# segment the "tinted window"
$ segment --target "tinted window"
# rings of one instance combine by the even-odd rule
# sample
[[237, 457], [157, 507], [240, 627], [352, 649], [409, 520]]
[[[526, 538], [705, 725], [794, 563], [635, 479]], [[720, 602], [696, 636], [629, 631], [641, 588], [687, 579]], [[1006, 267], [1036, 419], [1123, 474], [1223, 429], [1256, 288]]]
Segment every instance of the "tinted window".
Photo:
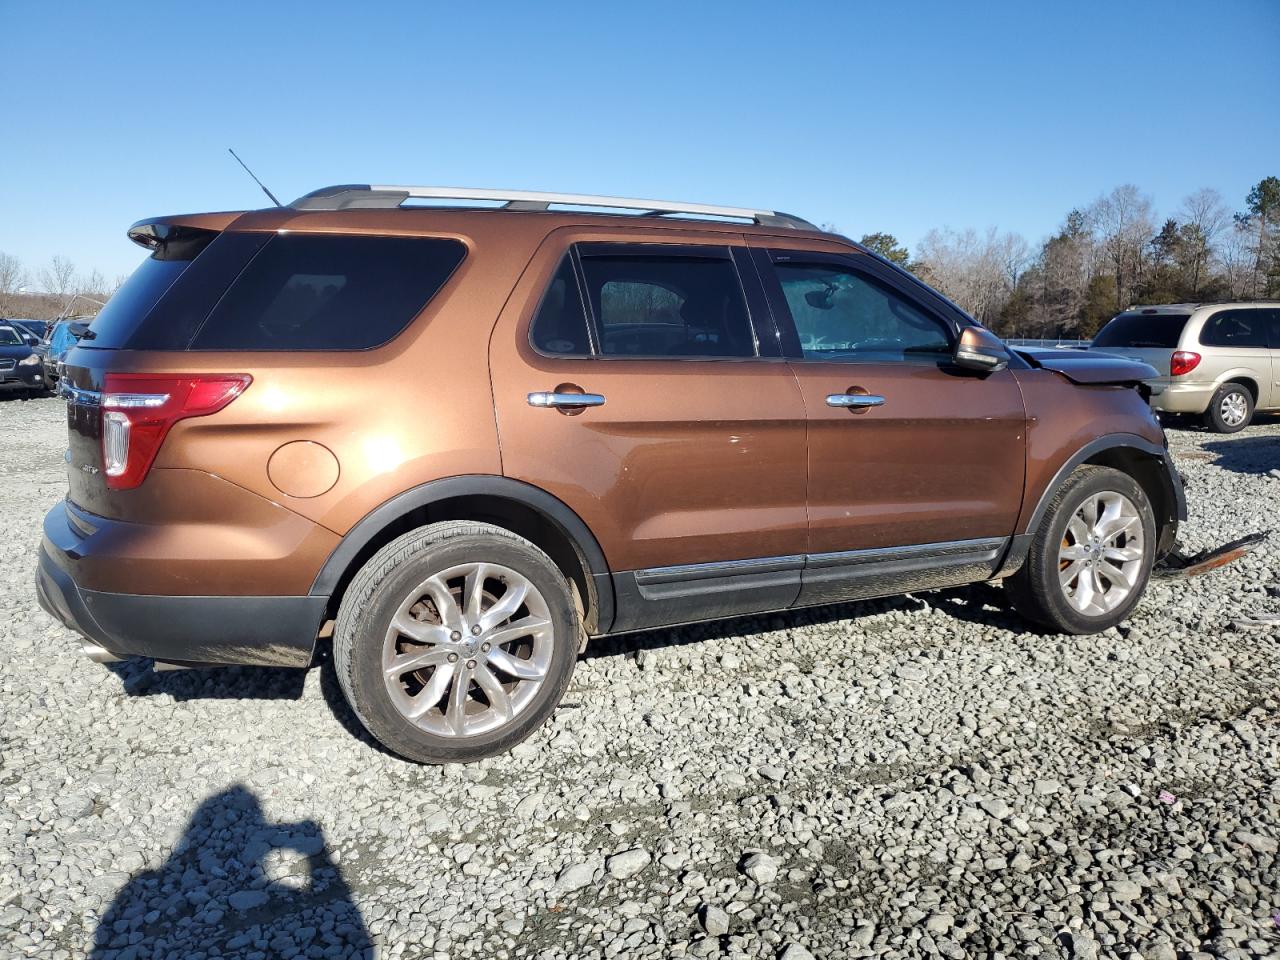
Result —
[[665, 357], [748, 357], [756, 354], [754, 337], [737, 273], [732, 260], [681, 256], [645, 255], [582, 256], [588, 296], [595, 319], [600, 353], [607, 356]]
[[534, 347], [541, 352], [550, 355], [587, 356], [591, 353], [585, 312], [571, 258], [566, 255], [544, 294], [532, 324], [531, 337]]
[[950, 339], [943, 324], [895, 291], [866, 276], [838, 265], [777, 263], [774, 267], [794, 322], [805, 359], [840, 361], [885, 361], [920, 357], [930, 359], [950, 355]]
[[189, 265], [191, 261], [173, 260], [159, 260], [148, 257], [111, 297], [89, 327], [92, 332], [88, 344], [95, 347], [123, 348], [165, 293]]
[[1200, 343], [1207, 346], [1240, 347], [1268, 347], [1267, 314], [1271, 311], [1253, 310], [1228, 310], [1218, 312], [1206, 321], [1201, 330]]
[[1122, 313], [1111, 320], [1092, 341], [1093, 347], [1162, 348], [1173, 349], [1177, 346], [1189, 314], [1160, 314]]
[[85, 343], [91, 347], [152, 350], [325, 350], [364, 349], [385, 343], [406, 327], [461, 261], [465, 249], [459, 241], [429, 238], [355, 237], [233, 232], [221, 234], [193, 254], [194, 259], [148, 258], [111, 299], [92, 324], [93, 337]]
[[465, 247], [458, 241], [445, 239], [287, 234], [274, 237], [250, 262], [193, 337], [191, 349], [216, 350], [357, 350], [380, 346], [401, 332], [445, 282], [464, 257]]

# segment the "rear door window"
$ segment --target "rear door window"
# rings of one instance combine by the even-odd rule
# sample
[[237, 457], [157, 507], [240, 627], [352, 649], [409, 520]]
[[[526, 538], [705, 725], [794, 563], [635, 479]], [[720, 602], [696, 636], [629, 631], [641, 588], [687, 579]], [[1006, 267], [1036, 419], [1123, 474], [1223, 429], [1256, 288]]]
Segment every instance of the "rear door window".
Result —
[[531, 339], [534, 346], [541, 353], [552, 356], [584, 357], [590, 355], [591, 351], [586, 314], [575, 272], [572, 255], [567, 254], [562, 260], [540, 303], [532, 324]]
[[1114, 347], [1140, 349], [1145, 348], [1176, 349], [1189, 314], [1146, 314], [1134, 312], [1120, 314], [1111, 320], [1092, 341], [1093, 347]]
[[736, 358], [757, 356], [756, 340], [736, 267], [726, 247], [705, 247], [676, 255], [662, 252], [659, 246], [605, 244], [597, 246], [585, 244], [580, 248], [587, 298], [594, 321], [599, 354], [608, 357]]
[[1266, 348], [1269, 342], [1267, 316], [1268, 311], [1258, 310], [1226, 310], [1217, 312], [1205, 322], [1200, 334], [1200, 344], [1207, 346], [1232, 347], [1255, 347]]

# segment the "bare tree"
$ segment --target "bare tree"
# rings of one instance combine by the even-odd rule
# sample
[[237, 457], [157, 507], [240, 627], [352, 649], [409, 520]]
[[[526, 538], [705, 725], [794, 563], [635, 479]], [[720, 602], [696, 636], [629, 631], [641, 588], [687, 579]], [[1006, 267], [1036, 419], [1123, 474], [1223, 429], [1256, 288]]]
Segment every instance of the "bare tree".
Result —
[[40, 270], [38, 280], [43, 292], [58, 297], [66, 297], [77, 292], [76, 271], [74, 263], [69, 259], [60, 255], [56, 255], [51, 260], [49, 264]]
[[1008, 300], [1029, 258], [1026, 240], [1017, 234], [1000, 234], [994, 227], [981, 234], [971, 228], [962, 232], [931, 230], [917, 246], [917, 269], [921, 276], [941, 290], [984, 323], [991, 323]]
[[107, 282], [99, 270], [95, 269], [86, 276], [80, 278], [75, 292], [99, 301], [106, 301], [109, 292]]
[[1202, 188], [1185, 198], [1177, 214], [1182, 223], [1180, 230], [1183, 250], [1182, 255], [1192, 296], [1198, 294], [1208, 274], [1219, 241], [1231, 223], [1231, 215], [1219, 192], [1211, 188]]
[[1085, 213], [1097, 240], [1101, 252], [1115, 279], [1115, 308], [1119, 310], [1125, 307], [1138, 284], [1144, 264], [1143, 254], [1155, 234], [1154, 218], [1151, 200], [1132, 184], [1124, 184], [1093, 203]]
[[1252, 225], [1246, 222], [1233, 224], [1226, 232], [1219, 244], [1217, 255], [1221, 265], [1228, 292], [1231, 298], [1244, 298], [1250, 295], [1253, 284], [1255, 261], [1255, 246]]
[[0, 316], [10, 315], [15, 312], [14, 307], [15, 298], [26, 282], [26, 272], [20, 260], [16, 256], [0, 251]]

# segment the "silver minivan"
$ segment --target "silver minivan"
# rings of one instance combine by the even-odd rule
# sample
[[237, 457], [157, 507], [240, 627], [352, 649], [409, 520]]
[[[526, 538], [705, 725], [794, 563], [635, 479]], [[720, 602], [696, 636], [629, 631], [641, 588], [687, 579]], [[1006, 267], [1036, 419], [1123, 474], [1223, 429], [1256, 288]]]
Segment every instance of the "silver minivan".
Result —
[[1230, 303], [1181, 304], [1133, 307], [1114, 317], [1096, 336], [1089, 348], [1147, 362], [1161, 374], [1152, 384], [1152, 406], [1160, 412], [1201, 415], [1206, 426], [1219, 433], [1233, 433], [1247, 426], [1255, 411], [1280, 411], [1280, 300]]

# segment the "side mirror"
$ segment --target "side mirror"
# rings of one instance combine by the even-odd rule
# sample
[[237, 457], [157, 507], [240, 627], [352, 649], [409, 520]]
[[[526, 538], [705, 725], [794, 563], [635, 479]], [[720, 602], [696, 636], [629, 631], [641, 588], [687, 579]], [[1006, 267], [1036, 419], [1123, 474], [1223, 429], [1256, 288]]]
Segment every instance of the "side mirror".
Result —
[[998, 337], [981, 327], [971, 326], [962, 329], [953, 354], [953, 361], [958, 367], [985, 372], [997, 372], [1007, 368], [1010, 358], [1009, 350]]

